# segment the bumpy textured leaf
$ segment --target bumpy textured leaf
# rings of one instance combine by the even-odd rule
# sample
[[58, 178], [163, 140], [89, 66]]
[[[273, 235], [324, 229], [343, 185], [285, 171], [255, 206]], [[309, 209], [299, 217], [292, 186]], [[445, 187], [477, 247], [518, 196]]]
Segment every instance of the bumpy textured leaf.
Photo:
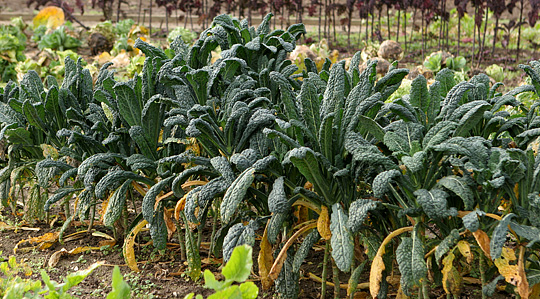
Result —
[[408, 156], [403, 156], [402, 159], [403, 164], [409, 171], [413, 172], [417, 172], [422, 170], [424, 165], [424, 163], [427, 157], [427, 153], [424, 151], [420, 151], [415, 153], [412, 157]]
[[476, 209], [463, 217], [462, 220], [465, 227], [467, 229], [473, 233], [479, 229], [480, 223], [477, 217], [481, 217], [485, 215], [485, 212]]
[[[540, 197], [536, 194], [531, 194], [528, 196], [529, 202], [529, 215], [540, 215]], [[538, 228], [540, 228], [540, 217], [536, 217], [532, 216], [534, 217], [529, 217], [529, 219], [534, 226]]]
[[210, 161], [212, 165], [222, 176], [229, 184], [232, 184], [235, 178], [234, 172], [232, 170], [231, 165], [227, 160], [225, 157], [219, 156], [220, 157], [215, 157], [210, 160]]
[[396, 250], [396, 257], [401, 275], [400, 283], [404, 293], [410, 296], [410, 288], [420, 285], [425, 278], [426, 280], [427, 268], [424, 258], [424, 247], [420, 239], [415, 232], [411, 237], [407, 237], [403, 238], [401, 243]]
[[84, 160], [78, 168], [77, 167], [78, 171], [77, 173], [79, 177], [84, 177], [84, 176], [89, 169], [93, 167], [98, 166], [105, 164], [109, 166], [110, 165], [111, 165], [115, 162], [115, 158], [123, 158], [123, 156], [119, 154], [113, 153], [100, 153], [98, 154], [92, 155], [92, 156]]
[[429, 107], [430, 97], [427, 86], [427, 81], [423, 75], [418, 75], [413, 81], [411, 85], [411, 90], [409, 98], [410, 103], [415, 107], [419, 108], [422, 113], [426, 113]]
[[284, 177], [278, 177], [274, 182], [272, 190], [268, 197], [268, 205], [270, 212], [275, 213], [283, 213], [287, 211], [288, 207], [288, 203], [284, 187]]
[[148, 139], [149, 136], [144, 133], [144, 129], [140, 126], [134, 124], [129, 130], [129, 135], [135, 142], [137, 144], [143, 155], [150, 159], [155, 160], [158, 158], [157, 151], [156, 143]]
[[315, 153], [312, 149], [305, 147], [295, 148], [289, 151], [284, 159], [283, 164], [293, 163], [306, 178], [309, 181], [314, 185], [316, 191], [326, 199], [329, 200], [334, 197], [328, 192], [329, 188], [327, 180], [323, 176], [319, 167], [318, 160]]
[[504, 244], [506, 241], [506, 237], [508, 230], [508, 226], [512, 218], [516, 216], [515, 214], [511, 213], [502, 218], [501, 220], [495, 228], [492, 234], [490, 244], [490, 255], [492, 260], [498, 259], [501, 255]]
[[463, 201], [465, 205], [465, 209], [468, 210], [472, 209], [474, 202], [474, 196], [471, 189], [468, 185], [466, 179], [454, 175], [450, 175], [442, 178], [438, 181], [438, 184], [453, 192], [460, 197]]
[[374, 210], [378, 208], [380, 204], [380, 202], [367, 199], [358, 199], [351, 204], [349, 208], [349, 216], [347, 224], [348, 227], [353, 234], [359, 231], [365, 220], [367, 216], [369, 211]]
[[104, 198], [106, 191], [110, 189], [114, 189], [124, 182], [124, 181], [128, 179], [137, 181], [145, 183], [149, 185], [153, 185], [153, 181], [147, 178], [134, 173], [130, 171], [115, 170], [110, 172], [105, 176], [96, 184], [95, 191], [96, 197], [100, 198]]
[[80, 191], [81, 191], [81, 189], [69, 188], [63, 188], [57, 190], [54, 195], [53, 195], [45, 202], [44, 209], [46, 211], [48, 211], [51, 205], [57, 202], [67, 196], [75, 192]]
[[319, 112], [320, 108], [320, 102], [319, 95], [315, 86], [310, 80], [306, 80], [302, 85], [299, 97], [301, 105], [300, 113], [307, 127], [312, 133], [314, 135], [319, 131], [321, 120]]
[[255, 169], [251, 167], [245, 170], [231, 185], [227, 190], [224, 196], [220, 207], [221, 217], [222, 222], [227, 223], [231, 220], [232, 216], [245, 196], [249, 187], [252, 183], [254, 179], [255, 175]]
[[372, 184], [372, 189], [374, 193], [374, 196], [378, 198], [383, 198], [384, 195], [388, 192], [390, 188], [389, 183], [390, 185], [394, 179], [401, 176], [401, 172], [398, 170], [393, 169], [386, 171], [382, 172], [376, 176]]
[[354, 250], [354, 242], [351, 234], [347, 226], [348, 217], [344, 214], [341, 204], [337, 203], [332, 206], [331, 222], [330, 227], [332, 234], [331, 240], [332, 252], [332, 256], [337, 266], [341, 271], [346, 272], [350, 271]]
[[453, 207], [449, 209], [447, 207], [447, 203], [446, 199], [448, 195], [445, 191], [435, 188], [429, 191], [424, 189], [417, 190], [413, 193], [417, 198], [417, 202], [421, 205], [423, 209], [429, 217], [434, 219], [438, 219], [451, 216], [453, 217], [457, 216], [457, 210]]
[[328, 81], [327, 87], [325, 91], [321, 105], [320, 111], [321, 119], [322, 119], [331, 113], [339, 111], [339, 109], [343, 108], [345, 100], [345, 70], [342, 64], [334, 64], [330, 72], [330, 77]]
[[460, 238], [459, 232], [457, 229], [453, 229], [443, 240], [436, 248], [435, 253], [435, 260], [439, 266], [440, 264], [440, 260], [444, 254], [445, 254], [451, 249], [455, 246]]
[[253, 246], [255, 241], [254, 222], [249, 222], [251, 223], [245, 226], [241, 223], [237, 223], [230, 228], [223, 242], [223, 258], [226, 263], [229, 260], [235, 247], [245, 244]]
[[527, 239], [532, 242], [540, 242], [540, 229], [536, 227], [533, 226], [521, 225], [514, 222], [510, 222], [510, 226], [513, 231], [519, 236], [523, 238]]
[[276, 213], [271, 215], [271, 217], [268, 223], [268, 240], [271, 244], [275, 244], [277, 242], [277, 238], [282, 228], [283, 223], [287, 217], [288, 213]]
[[320, 236], [317, 230], [313, 229], [306, 237], [296, 252], [292, 265], [292, 268], [294, 272], [299, 272], [301, 264], [303, 263], [309, 252], [309, 251], [313, 246], [320, 238]]
[[131, 184], [132, 180], [126, 180], [118, 189], [114, 191], [113, 195], [110, 197], [109, 202], [105, 211], [103, 215], [103, 221], [104, 225], [109, 227], [113, 226], [114, 222], [118, 219], [122, 212], [127, 198], [126, 194]]
[[[276, 290], [278, 294], [278, 298], [289, 299], [294, 299], [298, 298], [299, 288], [299, 273], [294, 271], [293, 270], [294, 249], [291, 246], [287, 251], [287, 256], [278, 277], [275, 282], [276, 286]], [[276, 258], [281, 250], [281, 245], [274, 253]]]
[[120, 114], [129, 126], [142, 125], [141, 120], [142, 113], [143, 107], [143, 103], [139, 100], [131, 86], [127, 83], [117, 83], [114, 87], [115, 92]]

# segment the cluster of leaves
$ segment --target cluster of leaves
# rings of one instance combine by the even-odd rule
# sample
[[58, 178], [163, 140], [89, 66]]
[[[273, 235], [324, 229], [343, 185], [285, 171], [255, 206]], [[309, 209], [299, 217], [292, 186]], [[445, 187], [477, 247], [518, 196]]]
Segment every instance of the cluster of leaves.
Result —
[[[426, 298], [429, 284], [442, 285], [448, 294], [460, 294], [463, 277], [473, 270], [465, 264], [480, 263], [484, 292], [491, 293], [502, 277], [524, 298], [539, 291], [538, 233], [540, 226], [534, 216], [540, 208], [536, 178], [540, 163], [531, 146], [540, 133], [538, 103], [528, 107], [518, 100], [522, 92], [540, 92], [540, 62], [522, 67], [533, 82], [502, 95], [486, 75], [477, 75], [467, 82], [456, 82], [452, 69], [439, 70], [432, 85], [421, 75], [412, 82], [410, 92], [390, 99], [409, 71], [392, 65], [388, 73], [377, 80], [375, 60], [360, 73], [361, 52], [354, 55], [347, 70], [344, 61], [333, 64], [327, 58], [320, 68], [307, 57], [302, 71], [286, 57], [305, 30], [301, 23], [284, 30], [270, 30], [271, 15], [266, 16], [258, 29], [227, 15], [219, 15], [192, 46], [187, 46], [180, 37], [172, 42], [170, 54], [139, 39], [135, 44], [146, 56], [142, 73], [125, 82], [117, 81], [106, 63], [94, 82], [88, 70], [66, 57], [66, 75], [62, 85], [49, 76], [43, 84], [36, 72], [27, 72], [20, 84], [10, 83], [0, 92], [0, 138], [5, 139], [7, 161], [0, 173], [0, 195], [3, 205], [16, 211], [15, 197], [28, 187], [24, 201], [26, 218], [40, 217], [54, 204], [61, 201], [67, 218], [62, 231], [76, 218], [89, 218], [91, 227], [99, 205], [104, 224], [114, 229], [118, 239], [124, 231], [124, 256], [131, 269], [138, 270], [133, 247], [135, 235], [148, 224], [154, 247], [163, 250], [175, 232], [188, 265], [187, 274], [196, 281], [201, 275], [200, 245], [204, 226], [213, 218], [210, 252], [229, 261], [236, 245], [254, 245], [257, 227], [266, 226], [260, 244], [259, 269], [264, 289], [275, 283], [278, 295], [285, 298], [297, 298], [301, 264], [317, 242], [325, 243], [325, 257], [331, 255], [334, 283], [339, 289], [339, 271], [352, 272], [348, 292], [353, 295], [360, 275], [370, 259], [370, 291], [373, 298], [386, 298], [389, 287], [386, 277], [393, 272], [396, 259], [400, 274], [399, 292]], [[507, 246], [507, 235], [510, 226], [516, 246]], [[130, 217], [126, 207], [131, 203], [138, 216]], [[221, 50], [221, 57], [212, 61], [212, 51]], [[54, 195], [47, 194], [51, 184], [58, 187]], [[73, 214], [70, 201], [77, 202]], [[227, 285], [213, 281], [215, 287]], [[366, 252], [367, 258], [354, 253]], [[323, 264], [325, 279], [328, 266]]]
[[47, 49], [57, 50], [62, 51], [70, 49], [77, 49], [82, 43], [79, 39], [71, 35], [72, 29], [68, 23], [66, 26], [61, 26], [53, 30], [50, 29], [43, 25], [41, 25], [34, 30], [33, 40], [38, 43], [38, 47], [40, 50]]
[[[208, 299], [229, 298], [234, 298], [253, 299], [257, 298], [259, 290], [257, 286], [252, 281], [246, 282], [246, 281], [251, 273], [251, 269], [253, 264], [252, 257], [252, 248], [247, 245], [243, 245], [235, 247], [229, 260], [223, 268], [221, 272], [225, 279], [224, 281], [218, 281], [210, 270], [206, 269], [204, 273], [205, 284], [204, 286], [215, 291], [215, 293], [209, 296]], [[190, 293], [183, 298], [190, 299], [194, 298], [199, 299], [204, 298], [200, 295], [195, 295], [194, 293]], [[233, 285], [234, 282], [240, 283], [240, 285]]]
[[24, 52], [26, 45], [27, 38], [24, 33], [25, 25], [22, 19], [14, 19], [10, 25], [0, 25], [0, 82], [7, 82], [10, 80], [16, 80], [16, 74], [15, 67], [18, 62], [26, 59]]
[[[15, 257], [11, 256], [8, 260], [0, 264], [0, 270], [4, 276], [0, 278], [0, 297], [5, 298], [55, 298], [62, 299], [77, 298], [67, 292], [72, 288], [79, 284], [97, 268], [103, 264], [103, 262], [97, 262], [91, 265], [86, 269], [71, 273], [65, 276], [63, 282], [59, 283], [51, 279], [43, 268], [40, 272], [44, 285], [43, 287], [41, 280], [24, 279], [19, 276], [23, 275], [28, 276], [32, 275], [32, 271], [29, 266], [23, 263], [17, 263]], [[107, 295], [106, 299], [114, 299], [129, 298], [130, 294], [130, 287], [123, 279], [118, 266], [114, 267], [112, 281], [112, 291]]]

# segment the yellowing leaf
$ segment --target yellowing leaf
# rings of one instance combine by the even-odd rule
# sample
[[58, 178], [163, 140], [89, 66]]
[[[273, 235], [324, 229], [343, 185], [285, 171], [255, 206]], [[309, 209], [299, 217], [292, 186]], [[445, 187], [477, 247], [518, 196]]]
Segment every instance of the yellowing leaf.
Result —
[[137, 182], [136, 181], [132, 181], [132, 185], [136, 191], [144, 197], [147, 191]]
[[497, 267], [499, 269], [499, 273], [504, 276], [506, 281], [514, 285], [516, 285], [515, 279], [518, 275], [518, 269], [517, 265], [511, 265], [510, 262], [515, 262], [517, 259], [513, 250], [509, 248], [503, 247], [501, 257], [495, 260], [494, 263]]
[[287, 256], [287, 251], [292, 244], [304, 233], [311, 229], [316, 228], [316, 223], [311, 223], [298, 230], [295, 234], [291, 236], [282, 248], [279, 254], [275, 260], [273, 264], [269, 274], [269, 279], [276, 280], [282, 268], [284, 263]]
[[59, 154], [57, 150], [57, 149], [50, 145], [46, 144], [41, 144], [40, 146], [43, 152], [43, 156], [45, 157], [49, 157], [54, 160], [56, 160], [59, 158]]
[[466, 258], [468, 264], [470, 264], [472, 263], [474, 258], [473, 253], [472, 253], [470, 244], [466, 241], [463, 240], [459, 241], [457, 245], [458, 249], [462, 255]]
[[370, 291], [371, 295], [373, 298], [377, 298], [377, 296], [380, 290], [380, 284], [382, 280], [382, 273], [385, 269], [384, 260], [383, 262], [382, 255], [384, 254], [384, 250], [379, 250], [372, 263], [370, 274], [370, 281], [369, 279], [370, 287]]
[[136, 235], [149, 223], [145, 220], [143, 220], [137, 224], [129, 234], [127, 238], [125, 239], [123, 249], [123, 254], [127, 265], [135, 272], [140, 272], [135, 257], [134, 248], [133, 248], [135, 240]]
[[187, 194], [185, 194], [177, 203], [175, 207], [174, 216], [177, 221], [180, 219], [180, 212], [184, 210], [185, 206], [186, 198], [187, 198]]
[[[30, 250], [36, 249], [43, 250], [48, 248], [58, 241], [59, 233], [60, 232], [55, 232], [51, 233], [47, 233], [43, 235], [38, 237], [34, 237], [26, 240], [21, 240], [21, 241], [17, 243], [13, 250], [14, 254], [16, 254], [18, 249], [19, 250], [25, 252], [32, 251]], [[25, 243], [30, 243], [28, 244], [33, 245], [37, 244], [36, 246], [32, 246], [19, 249], [19, 246]]]
[[111, 198], [114, 194], [114, 192], [110, 192], [110, 193], [106, 200], [104, 200], [101, 204], [101, 209], [99, 212], [100, 217], [100, 221], [103, 222], [105, 213], [109, 204]]
[[63, 10], [61, 8], [54, 6], [49, 6], [44, 8], [34, 17], [33, 22], [34, 29], [41, 25], [44, 25], [51, 29], [55, 29], [63, 24], [64, 24], [65, 19]]
[[403, 233], [408, 232], [413, 230], [412, 226], [400, 228], [387, 235], [381, 244], [372, 263], [370, 271], [370, 276], [369, 287], [371, 296], [376, 299], [378, 294], [380, 290], [380, 283], [382, 280], [382, 273], [385, 269], [384, 261], [382, 257], [385, 253], [385, 248], [388, 243], [395, 237]]
[[272, 246], [268, 240], [267, 233], [268, 225], [267, 223], [262, 239], [260, 243], [260, 250], [258, 258], [259, 275], [261, 279], [262, 289], [267, 290], [273, 285], [273, 281], [269, 278], [269, 274], [272, 266], [274, 262]]
[[173, 215], [172, 214], [168, 209], [164, 208], [164, 216], [163, 214], [164, 219], [167, 229], [168, 235], [168, 239], [170, 239], [176, 230], [176, 226], [174, 222], [172, 220]]
[[326, 240], [330, 240], [331, 239], [330, 220], [327, 207], [325, 206], [321, 206], [321, 212], [318, 219], [317, 224], [317, 228], [322, 238]]
[[519, 293], [522, 298], [529, 298], [529, 287], [528, 283], [524, 269], [523, 261], [518, 262], [518, 265], [510, 264], [516, 262], [517, 258], [513, 249], [503, 247], [501, 257], [494, 261], [495, 266], [498, 268], [499, 272], [505, 279], [509, 283], [517, 287]]
[[[518, 292], [520, 295], [522, 299], [528, 299], [530, 294], [532, 291], [529, 286], [529, 285], [525, 271], [525, 263], [524, 261], [525, 257], [524, 252], [525, 254], [525, 248], [521, 246], [520, 253], [520, 254], [518, 262], [518, 269], [519, 281], [517, 285]], [[538, 296], [534, 297], [530, 297], [533, 298], [538, 298]]]
[[490, 259], [491, 259], [490, 252], [490, 241], [488, 235], [483, 231], [479, 229], [472, 233], [478, 244], [486, 256]]
[[461, 291], [461, 287], [463, 279], [458, 270], [453, 266], [453, 262], [455, 258], [454, 252], [449, 252], [447, 256], [443, 260], [442, 262], [444, 266], [442, 270], [443, 278], [442, 280], [444, 289], [447, 294], [459, 294]]
[[107, 52], [102, 52], [97, 58], [98, 63], [101, 65], [102, 65], [112, 60], [112, 56]]

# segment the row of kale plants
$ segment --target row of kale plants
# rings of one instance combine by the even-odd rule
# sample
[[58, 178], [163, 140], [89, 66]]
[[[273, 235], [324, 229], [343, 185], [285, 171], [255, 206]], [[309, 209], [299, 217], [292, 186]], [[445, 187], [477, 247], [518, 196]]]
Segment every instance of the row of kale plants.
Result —
[[[446, 293], [458, 295], [479, 264], [484, 296], [492, 294], [501, 278], [508, 282], [506, 290], [527, 298], [540, 292], [540, 263], [538, 253], [540, 233], [540, 158], [532, 148], [540, 130], [539, 102], [528, 108], [518, 100], [522, 92], [540, 94], [540, 63], [522, 66], [532, 82], [502, 95], [498, 90], [502, 84], [491, 84], [487, 75], [477, 75], [467, 82], [456, 82], [451, 70], [440, 71], [431, 85], [421, 75], [414, 80], [409, 94], [390, 102], [386, 101], [399, 87], [408, 70], [392, 66], [388, 74], [377, 80], [374, 60], [360, 72], [360, 52], [353, 57], [347, 70], [343, 61], [332, 65], [328, 60], [320, 71], [309, 58], [305, 60], [306, 70], [302, 72], [286, 58], [305, 29], [300, 23], [285, 30], [270, 30], [270, 14], [258, 28], [221, 14], [190, 48], [179, 38], [171, 44], [168, 52], [139, 40], [135, 45], [147, 56], [142, 73], [125, 82], [117, 82], [109, 63], [103, 66], [94, 82], [88, 70], [68, 58], [63, 83], [50, 76], [43, 82], [35, 72], [28, 72], [20, 83], [10, 82], [0, 93], [0, 133], [7, 161], [0, 173], [0, 194], [4, 208], [17, 212], [17, 204], [23, 202], [26, 220], [44, 219], [54, 203], [63, 207], [66, 218], [62, 233], [76, 217], [92, 225], [101, 206], [103, 223], [132, 245], [134, 231], [148, 223], [154, 247], [163, 250], [170, 239], [177, 236], [188, 264], [188, 274], [195, 280], [201, 275], [200, 247], [204, 229], [212, 227], [210, 253], [228, 260], [235, 245], [253, 244], [263, 228], [258, 266], [263, 288], [273, 284], [284, 299], [298, 297], [301, 264], [314, 246], [324, 245], [323, 292], [329, 268], [339, 293], [339, 271], [351, 272], [348, 288], [352, 297], [362, 273], [370, 264], [369, 287], [373, 298], [385, 298], [389, 291], [389, 276], [400, 270], [399, 292], [428, 299], [431, 286], [443, 286]], [[221, 47], [221, 58], [211, 64], [211, 51]], [[130, 204], [138, 215], [129, 218]], [[124, 247], [126, 260], [133, 254]]]

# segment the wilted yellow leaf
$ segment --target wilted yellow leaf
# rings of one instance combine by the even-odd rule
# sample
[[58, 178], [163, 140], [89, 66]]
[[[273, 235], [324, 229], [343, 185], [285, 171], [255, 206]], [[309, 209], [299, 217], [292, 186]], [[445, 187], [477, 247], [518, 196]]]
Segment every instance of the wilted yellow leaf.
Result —
[[100, 221], [102, 221], [103, 223], [105, 213], [109, 204], [111, 198], [114, 194], [114, 192], [110, 192], [110, 193], [106, 200], [104, 200], [101, 204], [101, 210], [98, 212], [100, 216]]
[[516, 262], [517, 258], [514, 250], [503, 246], [501, 257], [494, 261], [495, 266], [498, 268], [499, 272], [505, 279], [509, 283], [515, 286], [517, 286], [518, 292], [522, 298], [529, 298], [529, 292], [530, 292], [528, 283], [524, 269], [524, 264], [522, 260], [520, 254], [520, 260], [517, 265], [512, 263]]
[[172, 220], [173, 215], [172, 214], [168, 209], [164, 208], [164, 219], [167, 229], [168, 235], [168, 239], [170, 239], [176, 230], [176, 226], [174, 222]]
[[112, 56], [108, 52], [104, 51], [106, 52], [102, 52], [97, 58], [97, 60], [100, 65], [102, 65], [112, 60]]
[[444, 258], [442, 262], [444, 266], [442, 270], [443, 278], [442, 280], [444, 289], [447, 294], [457, 294], [461, 293], [462, 277], [457, 269], [453, 266], [453, 262], [455, 258], [454, 252], [449, 252], [447, 256]]
[[296, 208], [293, 212], [297, 219], [297, 223], [302, 224], [309, 220], [309, 210], [305, 206], [299, 205], [300, 206], [296, 206]]
[[179, 221], [180, 217], [180, 212], [184, 210], [185, 206], [186, 198], [187, 198], [187, 194], [185, 194], [177, 203], [175, 207], [175, 211], [174, 216], [177, 221]]
[[273, 280], [269, 278], [269, 274], [272, 266], [274, 262], [272, 246], [268, 240], [267, 233], [268, 225], [267, 223], [262, 239], [260, 243], [260, 250], [258, 258], [259, 275], [261, 279], [262, 289], [267, 290], [272, 286]]
[[129, 234], [127, 238], [125, 239], [123, 249], [123, 254], [127, 265], [135, 272], [140, 272], [136, 262], [134, 250], [133, 245], [134, 247], [135, 238], [144, 226], [149, 223], [145, 220], [143, 220], [137, 224]]
[[514, 250], [503, 246], [501, 257], [495, 260], [494, 263], [498, 269], [500, 274], [504, 276], [506, 281], [514, 285], [517, 285], [517, 281], [519, 280], [518, 267], [517, 265], [511, 265], [510, 263], [517, 260]]
[[316, 228], [316, 223], [310, 223], [300, 229], [288, 239], [288, 240], [282, 248], [279, 254], [275, 260], [273, 265], [268, 276], [271, 280], [276, 280], [282, 268], [284, 263], [287, 256], [287, 251], [292, 244], [304, 233], [311, 229]]
[[372, 263], [370, 272], [370, 276], [369, 287], [371, 296], [376, 299], [378, 294], [380, 290], [380, 283], [382, 280], [382, 273], [385, 269], [384, 261], [382, 257], [385, 253], [385, 248], [388, 243], [395, 237], [403, 233], [408, 232], [413, 230], [412, 226], [400, 228], [387, 235], [381, 244]]
[[385, 269], [384, 260], [383, 262], [382, 255], [384, 254], [384, 250], [379, 250], [372, 263], [370, 274], [370, 281], [369, 279], [370, 286], [370, 290], [371, 296], [376, 299], [380, 289], [380, 284], [382, 280], [382, 273]]
[[471, 250], [470, 244], [466, 241], [464, 240], [460, 240], [457, 245], [458, 249], [462, 255], [466, 258], [468, 264], [470, 264], [473, 262], [474, 256]]
[[[521, 246], [520, 253], [518, 263], [518, 269], [519, 281], [517, 285], [518, 292], [522, 299], [528, 299], [530, 294], [532, 291], [529, 286], [529, 285], [525, 271], [525, 248]], [[530, 297], [535, 299], [540, 297], [537, 296], [535, 297]]]
[[49, 157], [54, 160], [56, 160], [59, 158], [59, 154], [57, 150], [53, 146], [46, 144], [41, 144], [40, 146], [43, 152], [43, 156], [45, 157]]
[[330, 218], [328, 212], [328, 210], [326, 206], [321, 206], [321, 212], [318, 219], [317, 223], [317, 227], [318, 231], [322, 238], [326, 240], [330, 240], [332, 233], [331, 235], [330, 224]]
[[132, 185], [136, 191], [144, 197], [147, 191], [137, 182], [136, 181], [132, 181]]
[[34, 17], [33, 22], [34, 29], [41, 25], [44, 25], [51, 29], [55, 29], [63, 24], [64, 24], [65, 19], [63, 10], [61, 8], [54, 6], [49, 6], [44, 8]]
[[483, 231], [479, 229], [472, 233], [478, 244], [486, 256], [490, 259], [491, 259], [490, 252], [490, 241], [488, 235]]
[[[26, 251], [30, 251], [34, 249], [38, 249], [43, 250], [48, 248], [58, 241], [59, 233], [60, 232], [54, 232], [50, 233], [47, 233], [41, 236], [19, 241], [13, 250], [14, 254], [16, 254], [18, 250], [26, 252]], [[37, 244], [36, 246], [32, 246], [19, 249], [19, 245], [23, 244], [25, 243], [30, 243], [28, 244], [33, 245]]]

